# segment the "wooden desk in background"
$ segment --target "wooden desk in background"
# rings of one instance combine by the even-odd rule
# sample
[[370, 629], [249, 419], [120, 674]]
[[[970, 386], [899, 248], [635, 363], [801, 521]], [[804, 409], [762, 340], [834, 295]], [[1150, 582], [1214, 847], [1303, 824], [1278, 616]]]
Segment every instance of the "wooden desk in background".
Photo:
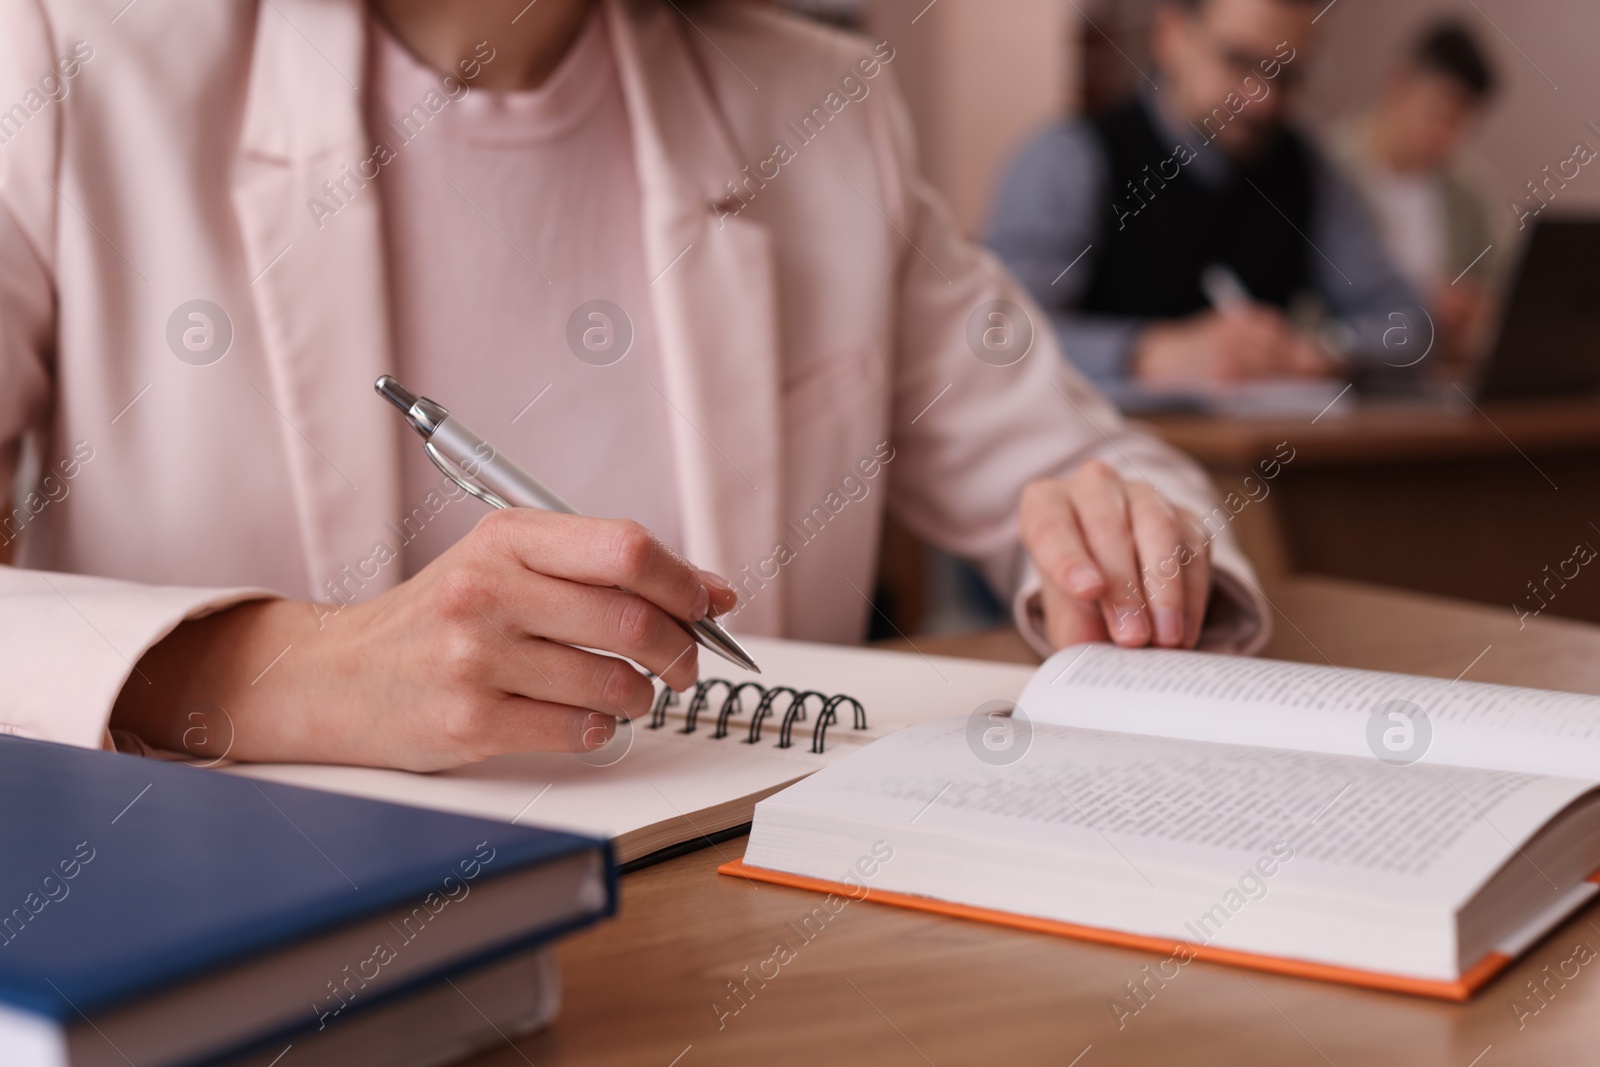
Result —
[[1204, 463], [1220, 490], [1247, 499], [1243, 480], [1287, 442], [1295, 457], [1269, 485], [1269, 495], [1240, 509], [1234, 527], [1263, 575], [1325, 574], [1486, 602], [1510, 612], [1512, 603], [1539, 608], [1527, 585], [1550, 581], [1546, 613], [1600, 622], [1600, 568], [1585, 568], [1569, 583], [1549, 579], [1585, 540], [1600, 549], [1600, 402], [1594, 399], [1485, 404], [1476, 410], [1463, 399], [1459, 410], [1410, 404], [1357, 405], [1347, 396], [1319, 419], [1240, 419], [1205, 416], [1168, 416], [1147, 420], [1163, 438]]
[[[1534, 1006], [1523, 983], [1571, 956], [1577, 943], [1600, 952], [1600, 904], [1582, 911], [1467, 1004], [1443, 1003], [1195, 962], [1187, 965], [1120, 1029], [1108, 1005], [1159, 956], [861, 902], [842, 911], [808, 943], [788, 926], [808, 915], [821, 898], [805, 892], [720, 877], [715, 866], [744, 852], [743, 837], [624, 877], [620, 918], [563, 943], [564, 1007], [553, 1029], [475, 1059], [472, 1067], [539, 1065], [783, 1067], [820, 1064], [989, 1065], [1307, 1064], [1496, 1067], [1594, 1062], [1600, 1001], [1600, 970], [1583, 969], [1519, 1027], [1510, 1003], [1519, 996]], [[1322, 579], [1306, 579], [1270, 590], [1281, 617], [1269, 654], [1281, 658], [1600, 693], [1600, 627], [1543, 617], [1519, 631], [1511, 612]], [[720, 1028], [712, 1005], [728, 995], [727, 983], [770, 957], [780, 940], [800, 946], [794, 957]], [[1033, 661], [1014, 633], [914, 640], [921, 651]]]

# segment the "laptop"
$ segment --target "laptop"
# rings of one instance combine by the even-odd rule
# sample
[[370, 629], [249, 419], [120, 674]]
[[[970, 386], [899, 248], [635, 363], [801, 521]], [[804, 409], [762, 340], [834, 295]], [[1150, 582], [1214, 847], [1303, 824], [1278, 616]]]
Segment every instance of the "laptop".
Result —
[[1481, 368], [1473, 398], [1487, 400], [1583, 396], [1600, 392], [1600, 218], [1565, 218], [1537, 221], [1522, 253], [1495, 341]]

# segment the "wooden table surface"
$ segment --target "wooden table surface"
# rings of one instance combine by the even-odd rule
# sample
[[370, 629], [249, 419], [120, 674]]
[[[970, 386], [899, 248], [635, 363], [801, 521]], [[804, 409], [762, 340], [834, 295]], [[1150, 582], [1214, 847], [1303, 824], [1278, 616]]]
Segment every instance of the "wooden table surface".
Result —
[[1232, 494], [1229, 525], [1262, 575], [1320, 574], [1503, 606], [1520, 603], [1527, 609], [1600, 623], [1600, 580], [1565, 581], [1558, 573], [1580, 545], [1600, 545], [1600, 399], [1488, 403], [1476, 408], [1461, 396], [1457, 406], [1339, 401], [1324, 416], [1268, 419], [1174, 416], [1148, 420], [1157, 433], [1204, 464], [1221, 494]]
[[[1157, 956], [865, 903], [852, 903], [807, 943], [789, 927], [816, 906], [814, 894], [718, 876], [713, 868], [744, 850], [741, 838], [626, 876], [620, 917], [562, 944], [566, 1004], [553, 1028], [476, 1058], [472, 1067], [561, 1064], [676, 1067], [860, 1063], [893, 1065], [1024, 1064], [1089, 1067], [1119, 1064], [1386, 1064], [1451, 1067], [1591, 1063], [1600, 1058], [1600, 967], [1586, 968], [1520, 1024], [1511, 1006], [1520, 999], [1534, 1008], [1523, 982], [1584, 946], [1600, 952], [1600, 904], [1580, 912], [1467, 1004], [1443, 1003], [1193, 962], [1120, 1029], [1108, 1003]], [[1520, 628], [1511, 612], [1323, 579], [1296, 580], [1270, 594], [1280, 615], [1270, 654], [1281, 658], [1600, 693], [1600, 627], [1545, 617]], [[770, 957], [780, 940], [800, 945], [794, 959], [720, 1026], [712, 1005], [727, 996], [725, 983]], [[915, 641], [924, 651], [1029, 660], [1018, 637], [1004, 633]]]
[[1225, 418], [1209, 415], [1170, 415], [1146, 419], [1164, 439], [1208, 465], [1247, 468], [1273, 455], [1278, 442], [1288, 441], [1297, 448], [1296, 464], [1335, 464], [1467, 458], [1502, 455], [1518, 448], [1529, 454], [1600, 449], [1600, 398], [1491, 402], [1476, 407], [1462, 395], [1458, 403], [1432, 404], [1405, 401], [1356, 403], [1348, 396], [1319, 418]]

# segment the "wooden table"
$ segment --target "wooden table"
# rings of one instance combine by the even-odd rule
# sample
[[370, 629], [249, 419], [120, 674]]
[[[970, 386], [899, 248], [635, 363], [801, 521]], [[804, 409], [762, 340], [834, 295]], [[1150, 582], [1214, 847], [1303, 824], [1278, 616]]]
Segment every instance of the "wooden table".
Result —
[[[816, 903], [813, 894], [718, 876], [715, 865], [743, 853], [742, 838], [626, 876], [620, 917], [564, 943], [565, 1007], [553, 1029], [473, 1060], [474, 1067], [519, 1067], [523, 1064], [780, 1067], [793, 1064], [1029, 1064], [1088, 1067], [1122, 1064], [1384, 1064], [1461, 1067], [1595, 1062], [1600, 1010], [1600, 971], [1586, 968], [1519, 1031], [1510, 1006], [1526, 979], [1583, 943], [1600, 952], [1600, 904], [1573, 918], [1468, 1004], [1440, 1003], [1192, 962], [1120, 1031], [1108, 1004], [1155, 956], [860, 902], [842, 912], [720, 1029], [712, 1006], [747, 964], [755, 967]], [[1600, 627], [1544, 617], [1519, 630], [1510, 612], [1328, 580], [1297, 580], [1271, 593], [1280, 616], [1271, 656], [1600, 693]], [[1031, 661], [1015, 634], [916, 640], [923, 651]]]
[[[1503, 605], [1539, 607], [1527, 585], [1545, 581], [1582, 540], [1600, 548], [1600, 400], [1537, 401], [1472, 406], [1463, 395], [1457, 407], [1397, 403], [1357, 405], [1350, 396], [1340, 400], [1324, 416], [1291, 419], [1224, 419], [1210, 416], [1168, 416], [1149, 421], [1164, 439], [1203, 462], [1223, 494], [1261, 495], [1261, 463], [1291, 450], [1294, 458], [1266, 484], [1266, 496], [1243, 506], [1232, 524], [1263, 574], [1321, 573]], [[1552, 581], [1545, 597], [1549, 614], [1600, 621], [1600, 572], [1564, 583]]]

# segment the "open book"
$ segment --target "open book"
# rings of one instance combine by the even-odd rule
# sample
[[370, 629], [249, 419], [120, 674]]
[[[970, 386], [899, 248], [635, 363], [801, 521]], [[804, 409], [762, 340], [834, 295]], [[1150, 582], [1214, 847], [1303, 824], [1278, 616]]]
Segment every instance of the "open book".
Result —
[[698, 847], [749, 824], [756, 801], [874, 740], [909, 724], [966, 712], [995, 697], [1016, 698], [1032, 673], [1029, 667], [762, 638], [741, 638], [765, 671], [758, 676], [706, 655], [702, 660], [701, 701], [692, 690], [674, 705], [662, 707], [655, 727], [647, 720], [621, 724], [613, 741], [591, 754], [535, 753], [502, 756], [450, 771], [426, 775], [374, 768], [307, 764], [236, 764], [225, 768], [232, 773], [483, 817], [609, 837], [624, 866], [662, 855], [679, 846]]
[[1600, 697], [1196, 653], [1089, 646], [1064, 649], [1037, 671], [1008, 717], [1003, 708], [911, 728], [883, 739], [759, 803], [744, 861], [723, 867], [729, 873], [1156, 951], [1462, 1000], [1595, 893], [1600, 857]]

